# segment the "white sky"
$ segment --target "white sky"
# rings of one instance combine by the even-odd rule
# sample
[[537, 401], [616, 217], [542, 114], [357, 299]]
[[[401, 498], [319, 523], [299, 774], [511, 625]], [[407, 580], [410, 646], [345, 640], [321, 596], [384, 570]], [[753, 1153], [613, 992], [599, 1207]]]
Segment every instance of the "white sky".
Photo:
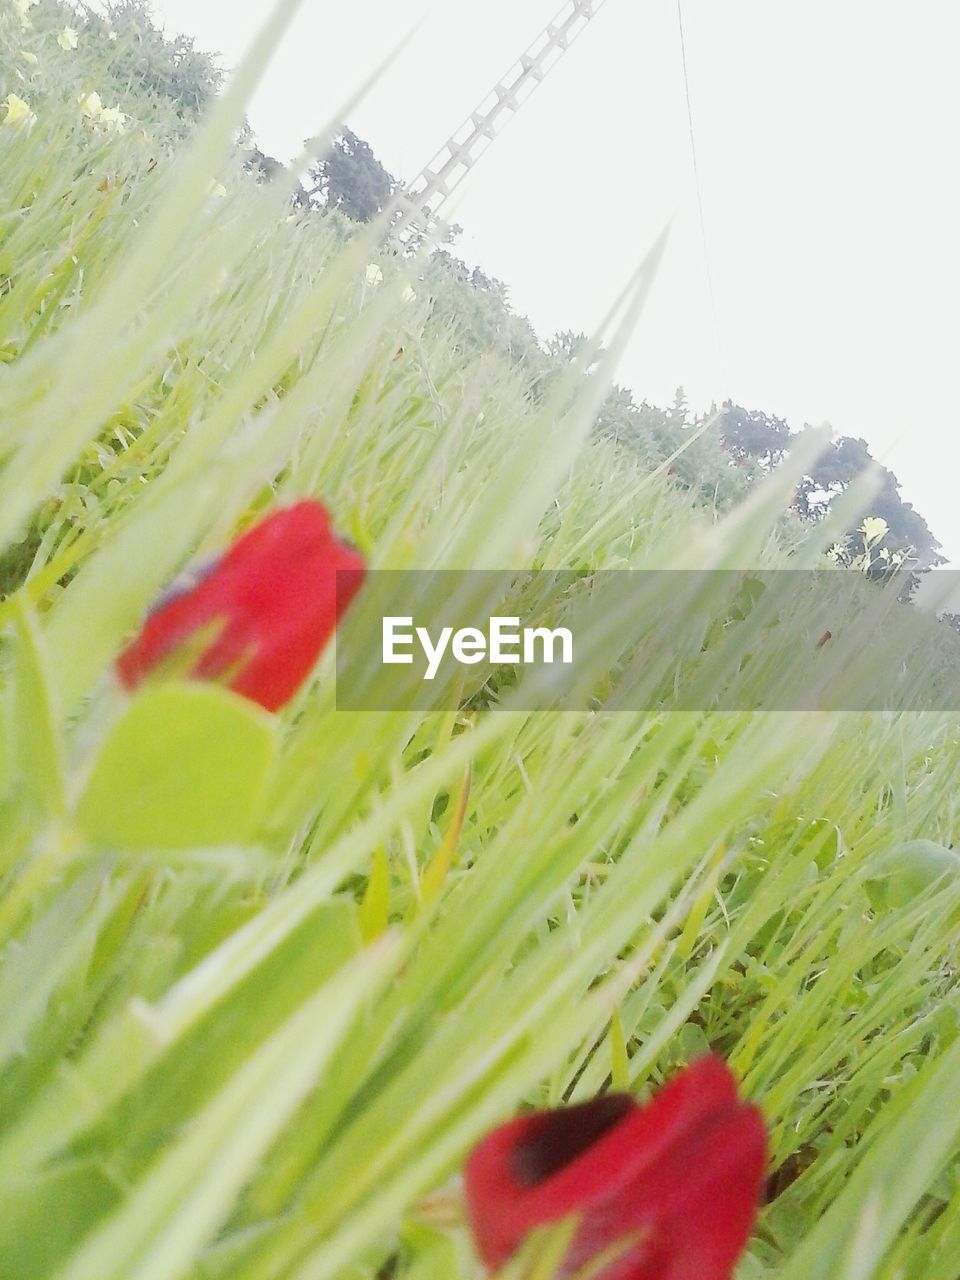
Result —
[[[942, 0], [682, 0], [715, 320], [699, 226], [681, 67], [676, 0], [608, 0], [593, 22], [474, 171], [453, 216], [467, 229], [456, 251], [508, 283], [514, 305], [544, 337], [562, 328], [590, 330], [602, 316], [659, 230], [672, 218], [670, 242], [657, 285], [618, 376], [637, 396], [666, 404], [681, 383], [696, 409], [726, 398], [786, 417], [793, 427], [828, 420], [838, 434], [863, 435], [878, 458], [893, 469], [954, 562], [960, 562], [960, 416], [955, 373], [960, 345], [960, 183], [958, 175], [960, 4]], [[560, 7], [562, 0], [437, 0], [401, 55], [347, 120], [394, 174], [410, 181]], [[424, 0], [307, 0], [248, 113], [262, 147], [285, 160], [332, 118], [367, 73], [425, 12]], [[153, 0], [158, 19], [234, 65], [272, 7], [267, 0]]]

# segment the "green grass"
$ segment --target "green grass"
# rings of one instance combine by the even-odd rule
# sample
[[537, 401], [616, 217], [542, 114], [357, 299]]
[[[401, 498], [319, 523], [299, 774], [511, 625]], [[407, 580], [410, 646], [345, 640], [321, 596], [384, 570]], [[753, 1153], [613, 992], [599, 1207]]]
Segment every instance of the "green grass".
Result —
[[[543, 398], [501, 354], [472, 354], [444, 288], [421, 282], [419, 265], [382, 258], [383, 285], [365, 283], [376, 240], [288, 212], [283, 195], [240, 176], [230, 140], [258, 67], [246, 68], [185, 150], [145, 99], [119, 103], [132, 119], [120, 137], [85, 125], [76, 98], [96, 88], [108, 50], [92, 41], [64, 53], [39, 22], [25, 35], [4, 8], [0, 89], [25, 97], [38, 118], [31, 129], [0, 125], [0, 522], [10, 594], [0, 604], [5, 712], [0, 750], [0, 1252], [3, 1280], [361, 1280], [390, 1264], [411, 1280], [480, 1276], [463, 1226], [432, 1221], [423, 1198], [454, 1183], [469, 1144], [524, 1103], [587, 1097], [610, 1082], [642, 1092], [710, 1046], [727, 1057], [771, 1124], [775, 1194], [742, 1266], [743, 1280], [954, 1280], [960, 1229], [958, 883], [940, 881], [881, 910], [868, 888], [880, 859], [916, 837], [953, 844], [960, 745], [955, 718], [925, 714], [522, 712], [336, 713], [332, 656], [275, 727], [241, 709], [259, 807], [240, 817], [212, 784], [237, 766], [211, 742], [192, 773], [211, 780], [208, 811], [194, 791], [162, 798], [146, 837], [138, 824], [164, 737], [148, 704], [131, 750], [119, 736], [126, 705], [110, 666], [156, 592], [188, 561], [218, 548], [252, 515], [303, 493], [320, 495], [376, 568], [778, 567], [789, 562], [775, 531], [794, 477], [783, 471], [722, 522], [590, 431], [602, 381], [575, 373]], [[606, 619], [583, 636], [598, 688], [618, 661]], [[655, 252], [624, 295], [624, 325], [642, 301]], [[826, 527], [798, 555], [813, 565], [835, 534]], [[356, 614], [341, 631], [342, 646], [369, 645]], [[190, 840], [214, 818], [222, 802], [222, 839]], [[17, 59], [25, 46], [41, 59], [34, 72]], [[614, 354], [625, 327], [601, 335]], [[794, 658], [770, 640], [771, 664]]]

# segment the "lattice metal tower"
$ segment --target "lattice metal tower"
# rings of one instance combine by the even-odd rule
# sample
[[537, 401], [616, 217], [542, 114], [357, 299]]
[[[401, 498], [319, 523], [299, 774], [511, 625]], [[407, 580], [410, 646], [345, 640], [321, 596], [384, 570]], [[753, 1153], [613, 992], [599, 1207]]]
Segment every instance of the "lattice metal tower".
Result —
[[404, 207], [404, 221], [428, 225], [435, 219], [454, 190], [506, 124], [518, 111], [607, 0], [568, 0], [559, 12], [425, 167], [406, 188], [401, 203]]

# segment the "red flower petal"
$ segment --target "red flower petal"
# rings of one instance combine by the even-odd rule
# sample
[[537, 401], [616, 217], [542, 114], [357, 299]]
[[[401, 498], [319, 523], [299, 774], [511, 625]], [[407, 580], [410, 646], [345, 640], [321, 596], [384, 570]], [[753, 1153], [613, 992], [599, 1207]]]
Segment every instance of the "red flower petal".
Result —
[[218, 561], [197, 571], [188, 586], [175, 586], [158, 600], [137, 637], [117, 659], [117, 671], [125, 687], [132, 688], [191, 641], [200, 643], [201, 651], [189, 673], [194, 679], [223, 680], [234, 690], [272, 711], [284, 705], [306, 680], [343, 613], [362, 583], [365, 568], [360, 555], [334, 537], [325, 508], [317, 501], [304, 501], [270, 515], [239, 538]]
[[727, 1280], [752, 1228], [766, 1165], [766, 1137], [759, 1111], [738, 1101], [734, 1078], [722, 1060], [708, 1056], [681, 1073], [644, 1108], [628, 1095], [606, 1095], [586, 1104], [525, 1116], [497, 1129], [475, 1148], [464, 1169], [468, 1212], [480, 1254], [490, 1267], [501, 1267], [533, 1229], [578, 1213], [581, 1222], [561, 1273], [568, 1276], [621, 1241], [626, 1248], [599, 1272], [598, 1280]]

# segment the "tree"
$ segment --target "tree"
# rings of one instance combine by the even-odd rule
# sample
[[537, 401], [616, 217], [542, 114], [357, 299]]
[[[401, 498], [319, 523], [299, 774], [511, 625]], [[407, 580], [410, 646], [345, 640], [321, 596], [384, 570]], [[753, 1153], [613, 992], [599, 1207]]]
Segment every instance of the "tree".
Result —
[[[556, 333], [546, 344], [548, 352], [554, 359], [563, 364], [573, 363], [582, 354], [589, 343], [589, 337], [582, 331], [563, 330]], [[597, 362], [603, 353], [602, 347], [597, 349], [590, 364], [591, 369]]]
[[258, 145], [252, 145], [242, 167], [262, 182], [268, 182], [285, 173], [286, 169], [282, 162], [262, 151]]
[[855, 544], [859, 539], [859, 527], [866, 517], [880, 517], [888, 527], [873, 549], [875, 563], [869, 572], [870, 576], [885, 578], [890, 572], [889, 565], [895, 555], [902, 555], [912, 572], [907, 572], [903, 595], [910, 597], [919, 583], [919, 573], [944, 562], [939, 543], [920, 513], [901, 497], [899, 482], [893, 472], [875, 462], [863, 438], [840, 437], [823, 451], [811, 471], [796, 488], [793, 507], [805, 519], [821, 519], [827, 514], [835, 498], [870, 468], [877, 470], [879, 482], [873, 493], [855, 510], [846, 535]]
[[540, 397], [554, 369], [528, 320], [511, 309], [505, 284], [468, 264], [445, 248], [438, 248], [424, 260], [421, 278], [441, 311], [457, 316], [456, 338], [458, 349], [482, 355], [496, 353], [506, 359], [527, 380], [531, 396]]
[[728, 400], [723, 403], [719, 419], [721, 441], [737, 465], [744, 466], [752, 459], [764, 470], [770, 470], [781, 461], [789, 446], [791, 432], [786, 420], [757, 410], [748, 410]]
[[384, 210], [398, 186], [397, 180], [388, 172], [376, 157], [371, 147], [345, 126], [336, 136], [327, 152], [309, 171], [314, 184], [308, 194], [327, 208], [337, 209], [354, 221], [364, 223], [372, 221]]
[[672, 406], [666, 410], [643, 401], [638, 406], [628, 388], [614, 386], [601, 405], [595, 429], [596, 434], [637, 456], [651, 472], [669, 462], [668, 473], [675, 484], [692, 492], [698, 500], [718, 511], [729, 509], [744, 496], [749, 479], [732, 461], [720, 438], [717, 423], [701, 433], [706, 418], [714, 417], [713, 412], [698, 420], [689, 421], [687, 403], [682, 388], [678, 390]]
[[795, 492], [794, 507], [803, 518], [819, 518], [826, 514], [833, 499], [874, 463], [866, 442], [861, 438], [841, 437], [820, 453], [811, 472], [800, 481]]
[[[196, 49], [194, 38], [183, 34], [167, 37], [155, 23], [148, 0], [112, 0], [104, 6], [104, 16], [117, 34], [120, 53], [110, 74], [118, 83], [125, 80], [172, 103], [178, 115], [187, 120], [195, 119], [218, 92], [223, 79], [223, 73], [211, 56]], [[93, 29], [102, 29], [102, 22], [92, 12], [87, 19]]]

